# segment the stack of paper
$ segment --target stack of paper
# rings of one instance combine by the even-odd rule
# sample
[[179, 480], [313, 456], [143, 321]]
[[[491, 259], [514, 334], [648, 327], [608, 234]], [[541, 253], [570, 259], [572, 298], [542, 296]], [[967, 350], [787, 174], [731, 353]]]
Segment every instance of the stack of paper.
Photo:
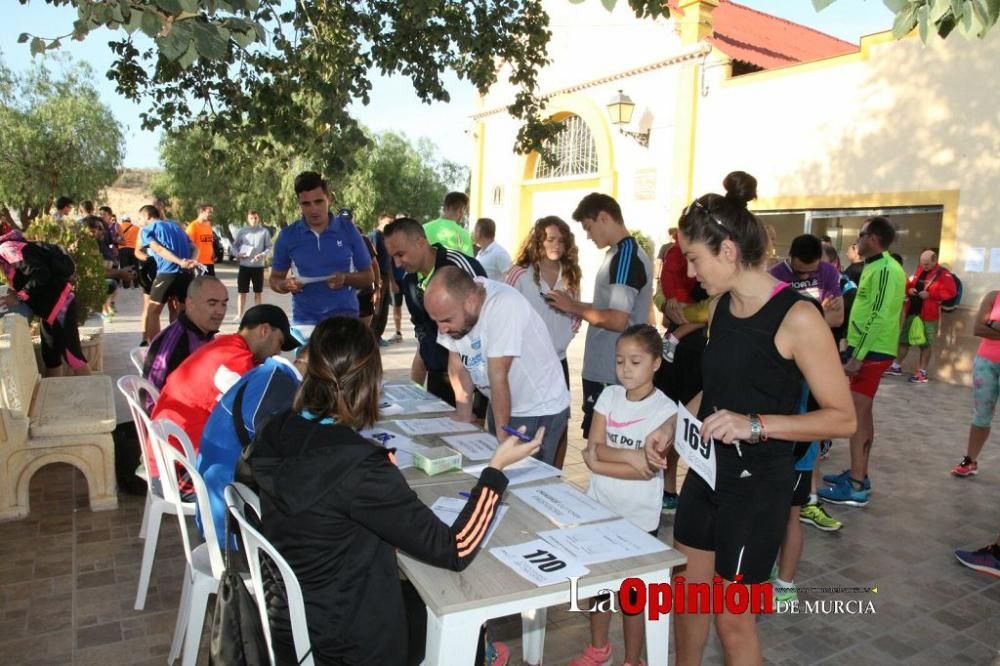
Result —
[[467, 432], [478, 430], [478, 427], [474, 424], [456, 421], [448, 417], [438, 417], [425, 419], [404, 419], [398, 420], [392, 423], [406, 434], [415, 436], [420, 435]]
[[516, 489], [511, 492], [530, 506], [544, 515], [556, 525], [560, 527], [568, 527], [615, 518], [616, 514], [592, 498], [565, 484], [551, 484], [540, 486]]
[[[508, 477], [508, 486], [513, 486], [550, 478], [562, 476], [561, 470], [536, 459], [529, 457], [504, 469], [503, 473]], [[477, 478], [488, 464], [478, 464], [466, 467], [462, 470]]]
[[493, 548], [489, 552], [499, 560], [525, 579], [539, 587], [558, 584], [565, 585], [569, 577], [581, 577], [589, 573], [589, 569], [564, 550], [554, 547], [540, 539], [514, 546]]
[[537, 535], [554, 547], [562, 549], [581, 562], [587, 565], [640, 556], [670, 550], [667, 545], [625, 519], [600, 523], [567, 529], [560, 529], [541, 532]]
[[488, 433], [478, 432], [467, 434], [447, 436], [440, 438], [451, 447], [463, 454], [468, 459], [474, 461], [489, 460], [497, 448], [497, 438]]

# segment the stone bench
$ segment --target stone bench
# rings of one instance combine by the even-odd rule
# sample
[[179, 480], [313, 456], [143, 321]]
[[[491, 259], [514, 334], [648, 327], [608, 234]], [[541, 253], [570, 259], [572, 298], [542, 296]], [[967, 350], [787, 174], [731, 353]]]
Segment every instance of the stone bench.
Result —
[[34, 473], [43, 466], [53, 463], [67, 463], [79, 469], [87, 480], [92, 511], [117, 509], [113, 438], [116, 419], [112, 381], [106, 376], [40, 378], [27, 322], [22, 316], [11, 314], [0, 320], [0, 521], [22, 518], [29, 513], [29, 484]]

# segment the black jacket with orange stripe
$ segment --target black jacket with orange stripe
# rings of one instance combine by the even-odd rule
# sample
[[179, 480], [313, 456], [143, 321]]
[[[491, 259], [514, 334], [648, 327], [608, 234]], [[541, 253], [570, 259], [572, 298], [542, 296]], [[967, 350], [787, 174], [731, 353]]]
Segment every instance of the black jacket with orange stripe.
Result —
[[[262, 532], [294, 568], [302, 589], [316, 664], [377, 664], [389, 666], [406, 663], [407, 625], [396, 559], [396, 549], [430, 564], [460, 572], [475, 558], [508, 482], [504, 473], [487, 467], [464, 509], [452, 527], [445, 524], [415, 495], [385, 450], [344, 426], [314, 422], [292, 411], [276, 415], [255, 438], [249, 462], [262, 499]], [[275, 639], [289, 649], [292, 642], [286, 627], [275, 626]]]

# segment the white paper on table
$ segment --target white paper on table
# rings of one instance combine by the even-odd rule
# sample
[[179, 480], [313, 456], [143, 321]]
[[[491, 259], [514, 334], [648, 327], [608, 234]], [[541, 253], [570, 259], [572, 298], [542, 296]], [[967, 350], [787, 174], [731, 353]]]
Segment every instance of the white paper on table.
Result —
[[448, 417], [440, 417], [424, 419], [401, 419], [392, 423], [409, 435], [420, 435], [465, 432], [479, 430], [475, 424], [456, 421]]
[[361, 430], [359, 433], [362, 437], [376, 441], [386, 448], [394, 448], [400, 451], [423, 453], [430, 447], [428, 447], [417, 443], [408, 437], [384, 428], [376, 427]]
[[[461, 512], [467, 504], [467, 499], [459, 497], [439, 497], [431, 507], [432, 511], [445, 523], [450, 526], [454, 524]], [[490, 528], [485, 536], [481, 546], [485, 547], [503, 519], [509, 507], [506, 505], [500, 504], [492, 522]]]
[[293, 276], [298, 283], [302, 285], [306, 285], [319, 282], [325, 282], [331, 279], [334, 274], [323, 276], [316, 276], [312, 277], [298, 276], [300, 275]]
[[387, 416], [398, 415], [404, 413], [404, 408], [396, 403], [386, 401], [384, 402], [380, 402], [379, 411], [380, 416]]
[[440, 400], [436, 400], [432, 401], [423, 401], [415, 403], [414, 408], [418, 413], [451, 412], [455, 408]]
[[415, 384], [387, 384], [383, 386], [383, 394], [385, 399], [395, 402], [438, 400], [434, 396]]
[[589, 573], [589, 569], [582, 563], [563, 550], [555, 547], [540, 539], [513, 546], [492, 548], [489, 552], [501, 562], [513, 570], [522, 577], [539, 587], [548, 585], [565, 584], [569, 577], [582, 577]]
[[398, 450], [394, 453], [396, 461], [397, 467], [401, 470], [414, 467], [413, 454], [402, 450]]
[[615, 560], [635, 557], [668, 550], [668, 546], [655, 537], [625, 519], [593, 524], [567, 529], [558, 529], [541, 532], [537, 535], [553, 546], [560, 548], [584, 564], [589, 565]]
[[497, 448], [497, 439], [489, 433], [478, 432], [467, 434], [447, 436], [441, 438], [449, 446], [462, 454], [471, 461], [489, 460]]
[[[508, 477], [508, 486], [513, 486], [540, 480], [561, 476], [561, 470], [536, 459], [530, 457], [504, 468], [503, 473]], [[477, 478], [488, 465], [484, 463], [462, 468], [465, 472]]]
[[616, 518], [618, 515], [594, 499], [574, 488], [565, 484], [553, 484], [541, 486], [514, 489], [510, 492], [560, 527], [568, 527]]
[[706, 442], [700, 435], [702, 424], [686, 407], [683, 403], [679, 403], [675, 431], [674, 449], [687, 464], [694, 471], [714, 490], [716, 485], [717, 464], [714, 443], [711, 439]]

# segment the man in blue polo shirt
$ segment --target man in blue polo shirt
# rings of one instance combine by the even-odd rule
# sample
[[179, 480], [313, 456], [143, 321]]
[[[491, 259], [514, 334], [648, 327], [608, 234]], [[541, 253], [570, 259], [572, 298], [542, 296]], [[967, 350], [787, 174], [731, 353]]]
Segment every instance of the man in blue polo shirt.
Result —
[[[357, 290], [371, 287], [374, 282], [369, 251], [346, 209], [336, 216], [329, 211], [331, 199], [326, 181], [317, 172], [303, 172], [297, 176], [294, 186], [302, 214], [301, 218], [281, 231], [274, 245], [273, 262], [268, 284], [277, 293], [292, 293], [292, 323], [304, 332], [311, 332], [312, 327], [332, 316], [358, 316]], [[294, 263], [295, 276], [287, 275]]]
[[138, 219], [141, 228], [136, 254], [144, 260], [148, 253], [156, 262], [156, 274], [149, 291], [144, 320], [144, 342], [152, 341], [160, 331], [160, 317], [164, 304], [174, 297], [182, 305], [186, 297], [187, 288], [193, 276], [192, 271], [196, 264], [193, 258], [193, 244], [183, 229], [176, 223], [163, 219], [159, 209], [152, 205], [145, 205], [139, 210]]

